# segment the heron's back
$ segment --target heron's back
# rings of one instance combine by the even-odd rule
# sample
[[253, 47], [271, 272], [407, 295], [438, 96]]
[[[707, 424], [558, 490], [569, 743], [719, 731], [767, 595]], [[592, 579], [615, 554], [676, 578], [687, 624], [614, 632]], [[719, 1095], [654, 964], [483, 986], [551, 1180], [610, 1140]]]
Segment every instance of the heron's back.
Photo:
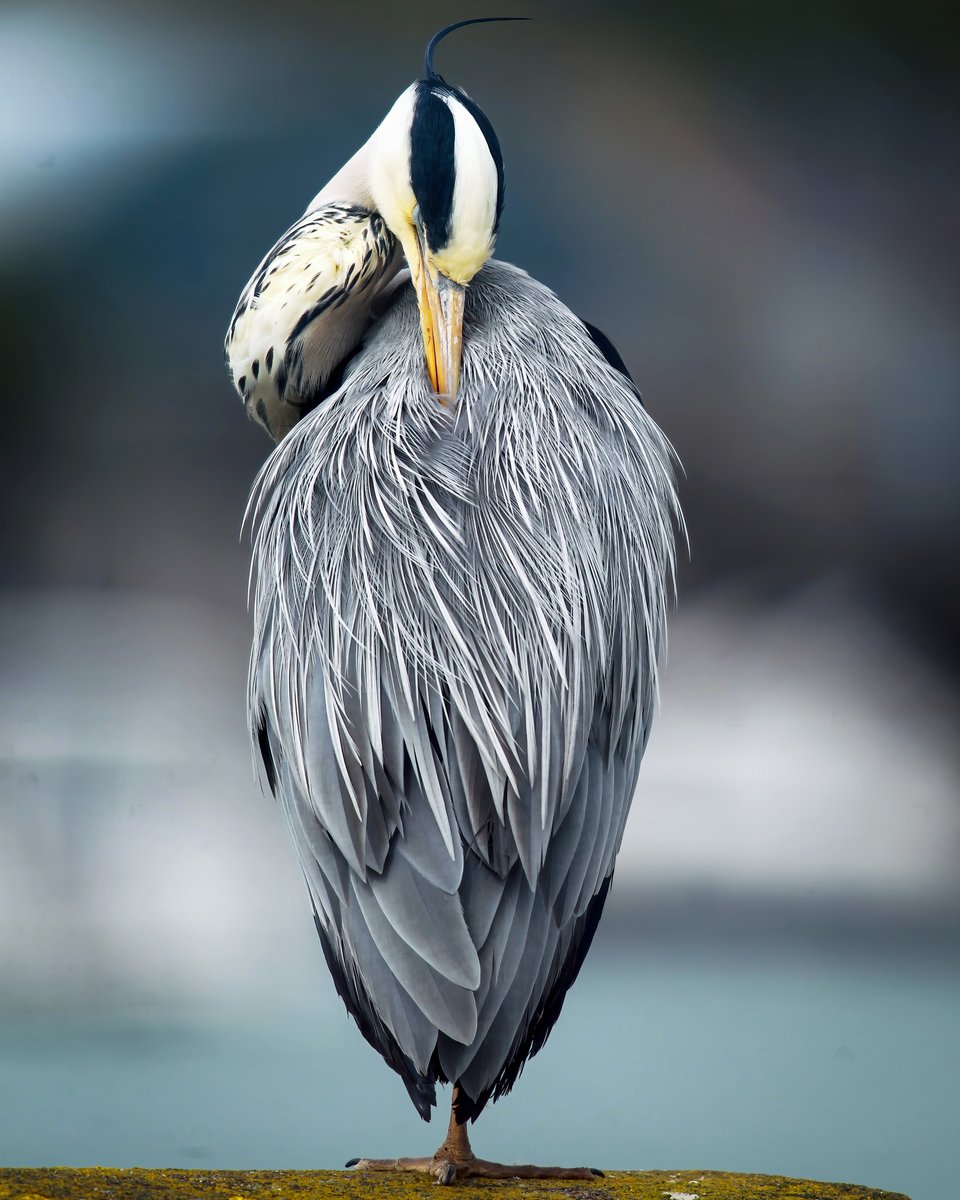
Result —
[[403, 292], [348, 368], [342, 388], [281, 442], [261, 473], [256, 495], [256, 630], [250, 685], [251, 718], [267, 777], [291, 826], [312, 895], [321, 941], [339, 990], [364, 1033], [403, 1077], [422, 1114], [428, 1115], [435, 1079], [458, 1080], [474, 1111], [509, 1087], [548, 1033], [590, 942], [610, 880], [652, 715], [676, 511], [669, 448], [627, 380], [597, 349], [584, 326], [549, 291], [515, 268], [492, 261], [467, 290], [461, 392], [455, 409], [440, 405], [425, 380], [413, 291]]

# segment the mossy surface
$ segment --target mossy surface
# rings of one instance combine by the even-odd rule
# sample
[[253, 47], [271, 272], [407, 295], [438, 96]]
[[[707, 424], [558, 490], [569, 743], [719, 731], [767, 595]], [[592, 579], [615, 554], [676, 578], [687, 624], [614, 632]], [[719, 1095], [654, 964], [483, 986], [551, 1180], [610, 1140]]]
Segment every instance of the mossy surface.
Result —
[[433, 1200], [445, 1194], [464, 1200], [532, 1200], [551, 1197], [561, 1200], [737, 1200], [908, 1200], [900, 1194], [848, 1184], [822, 1183], [771, 1176], [694, 1171], [611, 1172], [593, 1184], [566, 1180], [468, 1181], [457, 1185], [448, 1193], [439, 1193], [431, 1179], [407, 1173], [362, 1174], [348, 1171], [291, 1172], [48, 1168], [44, 1169], [0, 1169], [0, 1200], [347, 1200], [391, 1200], [409, 1197]]

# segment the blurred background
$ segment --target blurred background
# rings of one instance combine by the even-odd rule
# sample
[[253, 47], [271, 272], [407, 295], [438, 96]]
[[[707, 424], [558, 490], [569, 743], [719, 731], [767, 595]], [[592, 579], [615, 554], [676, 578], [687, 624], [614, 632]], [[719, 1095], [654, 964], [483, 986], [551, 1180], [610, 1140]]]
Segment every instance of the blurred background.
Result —
[[[692, 557], [683, 566], [659, 716], [598, 943], [545, 1051], [530, 1064], [514, 1094], [483, 1116], [474, 1141], [485, 1156], [606, 1166], [737, 1169], [851, 1180], [931, 1198], [952, 1175], [960, 1104], [960, 764], [957, 673], [960, 338], [957, 24], [950, 5], [649, 1], [641, 6], [595, 2], [520, 6], [535, 23], [467, 30], [443, 45], [439, 69], [478, 98], [501, 136], [509, 185], [498, 255], [524, 267], [610, 335], [682, 458]], [[429, 1153], [442, 1131], [421, 1126], [401, 1087], [348, 1022], [327, 978], [301, 881], [278, 813], [255, 789], [244, 727], [247, 546], [238, 533], [248, 487], [270, 444], [245, 417], [222, 368], [221, 341], [236, 298], [258, 260], [418, 73], [424, 42], [440, 24], [487, 10], [459, 3], [8, 3], [0, 9], [0, 280], [5, 407], [0, 456], [4, 485], [0, 586], [0, 1164], [332, 1167], [357, 1154]]]

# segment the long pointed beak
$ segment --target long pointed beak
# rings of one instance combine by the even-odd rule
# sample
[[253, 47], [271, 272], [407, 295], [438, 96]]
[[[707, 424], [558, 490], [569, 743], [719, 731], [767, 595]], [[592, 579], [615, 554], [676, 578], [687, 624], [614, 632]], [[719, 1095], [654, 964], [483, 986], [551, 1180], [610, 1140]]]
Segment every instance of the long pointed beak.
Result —
[[417, 294], [427, 371], [434, 390], [444, 401], [455, 401], [459, 389], [462, 352], [462, 331], [465, 291], [464, 287], [443, 275], [432, 275], [426, 260], [424, 240], [419, 226], [417, 226], [418, 263], [410, 265]]
[[465, 288], [443, 275], [438, 275], [435, 283], [427, 273], [430, 283], [427, 288], [433, 326], [437, 376], [434, 386], [439, 396], [452, 400], [456, 399], [459, 390], [462, 354], [462, 329], [465, 293]]

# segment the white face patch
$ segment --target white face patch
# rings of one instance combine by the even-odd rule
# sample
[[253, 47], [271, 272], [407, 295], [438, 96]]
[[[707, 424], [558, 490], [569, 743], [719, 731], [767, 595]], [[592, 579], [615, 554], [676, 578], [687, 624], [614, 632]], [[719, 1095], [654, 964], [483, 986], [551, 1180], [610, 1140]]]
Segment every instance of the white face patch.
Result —
[[453, 115], [455, 134], [455, 182], [448, 243], [435, 257], [435, 264], [441, 272], [457, 282], [466, 284], [486, 262], [492, 251], [498, 189], [497, 170], [483, 133], [469, 111], [452, 96], [439, 94]]
[[[428, 258], [430, 268], [465, 286], [492, 255], [497, 210], [498, 188], [497, 168], [482, 130], [467, 108], [445, 89], [436, 88], [432, 95], [449, 109], [454, 125], [454, 185], [448, 233], [442, 248]], [[416, 202], [411, 177], [411, 133], [420, 83], [412, 85], [403, 92], [365, 146], [317, 199], [325, 200], [340, 179], [355, 175], [362, 180], [364, 199], [375, 207], [402, 245], [409, 263], [416, 252], [413, 218]]]
[[373, 203], [393, 233], [402, 238], [403, 233], [412, 228], [412, 213], [416, 202], [410, 180], [410, 136], [417, 85], [412, 85], [403, 92], [367, 143], [368, 188]]

